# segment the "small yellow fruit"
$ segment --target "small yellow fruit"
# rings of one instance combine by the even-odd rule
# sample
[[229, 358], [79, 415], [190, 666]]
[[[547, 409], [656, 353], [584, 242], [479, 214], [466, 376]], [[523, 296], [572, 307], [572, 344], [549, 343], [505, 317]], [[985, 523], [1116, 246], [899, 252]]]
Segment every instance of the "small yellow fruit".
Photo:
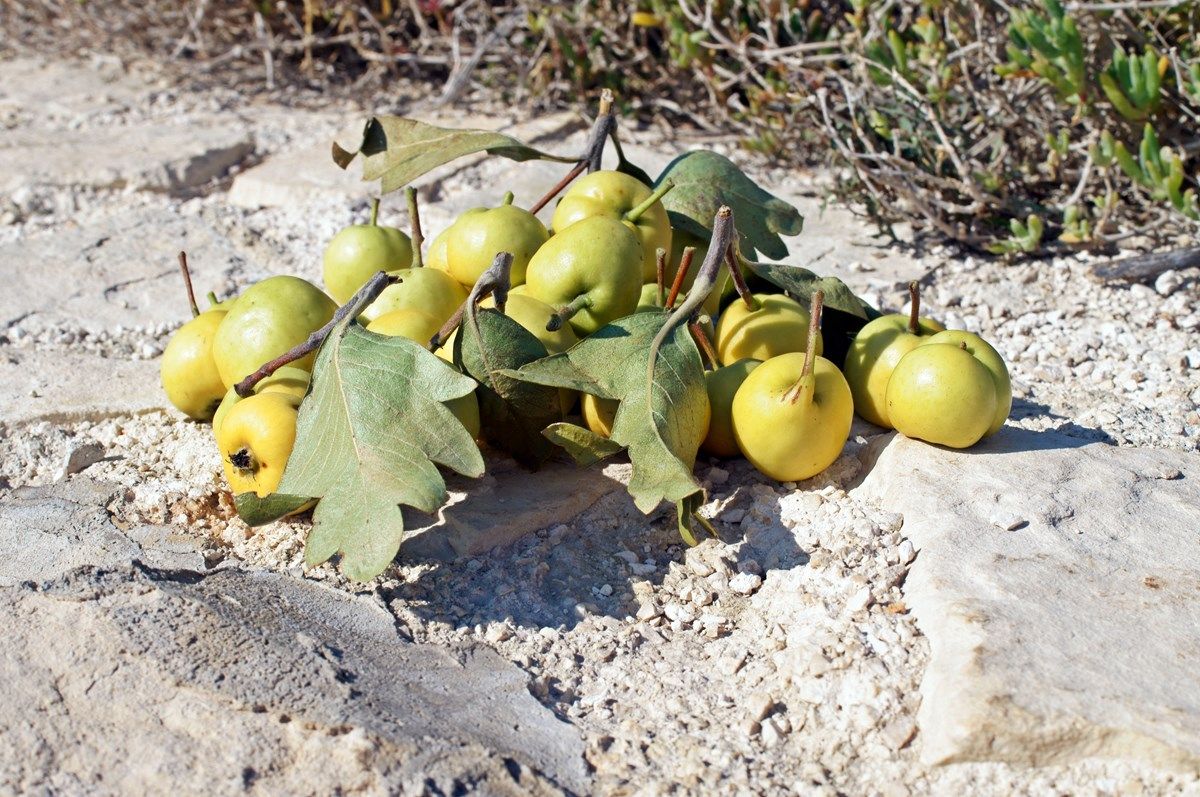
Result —
[[[274, 373], [258, 382], [254, 389], [255, 394], [262, 393], [279, 393], [290, 397], [298, 402], [304, 398], [307, 393], [311, 380], [311, 373], [289, 365], [280, 367]], [[234, 388], [230, 388], [226, 393], [215, 413], [212, 420], [214, 434], [219, 434], [224, 418], [230, 410], [241, 398]]]
[[704, 373], [710, 408], [710, 421], [708, 433], [701, 445], [702, 449], [710, 455], [727, 458], [741, 455], [733, 429], [732, 406], [735, 395], [747, 376], [760, 365], [760, 361], [745, 359]]
[[583, 394], [581, 402], [581, 412], [586, 425], [593, 433], [606, 438], [610, 436], [619, 404], [619, 400], [599, 398], [590, 394]]
[[211, 309], [197, 316], [186, 323], [173, 335], [164, 351], [160, 365], [160, 374], [162, 385], [171, 404], [193, 419], [204, 421], [211, 419], [222, 399], [225, 389], [213, 353], [213, 343], [218, 328], [227, 314], [224, 310]]
[[430, 244], [423, 261], [425, 267], [432, 268], [448, 272], [447, 252], [450, 226], [435, 236]]
[[892, 373], [886, 392], [888, 417], [897, 431], [906, 436], [955, 448], [965, 448], [973, 445], [986, 435], [997, 415], [996, 383], [989, 369], [964, 348], [948, 343], [932, 342], [918, 346], [901, 358]]
[[735, 436], [740, 450], [759, 471], [778, 481], [798, 481], [815, 476], [834, 462], [840, 454], [848, 438], [853, 416], [853, 405], [849, 386], [834, 364], [822, 357], [815, 357], [811, 374], [803, 375], [805, 354], [796, 352], [778, 356], [761, 364], [748, 375], [734, 397], [731, 414]]
[[216, 435], [226, 477], [233, 494], [252, 492], [262, 498], [277, 490], [295, 442], [298, 401], [290, 396], [279, 393], [259, 393], [235, 403], [224, 417], [219, 431]]
[[392, 273], [402, 281], [384, 289], [380, 296], [362, 313], [362, 318], [369, 322], [388, 312], [401, 309], [416, 309], [427, 313], [443, 323], [450, 318], [467, 297], [468, 292], [446, 272], [435, 268], [409, 268]]
[[1012, 401], [1012, 391], [1009, 373], [1002, 357], [993, 347], [976, 334], [960, 330], [950, 330], [940, 332], [927, 339], [922, 345], [949, 344], [963, 347], [991, 373], [996, 386], [996, 413], [984, 437], [990, 436], [1000, 430], [1010, 414]]
[[383, 335], [404, 337], [427, 347], [429, 342], [442, 326], [438, 319], [426, 312], [412, 308], [397, 309], [379, 316], [366, 325], [367, 330]]
[[[806, 351], [810, 317], [809, 310], [787, 296], [776, 294], [754, 294], [753, 298], [757, 306], [752, 310], [740, 299], [733, 301], [721, 315], [716, 328], [716, 348], [721, 364], [726, 365], [742, 359], [754, 359], [765, 361], [786, 353]], [[823, 352], [823, 341], [818, 331], [816, 354]]]

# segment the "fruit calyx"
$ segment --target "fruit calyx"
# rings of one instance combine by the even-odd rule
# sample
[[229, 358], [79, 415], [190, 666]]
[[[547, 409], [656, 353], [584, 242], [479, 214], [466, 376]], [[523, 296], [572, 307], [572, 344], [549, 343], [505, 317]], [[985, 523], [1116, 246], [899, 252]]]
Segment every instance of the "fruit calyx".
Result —
[[260, 466], [257, 460], [249, 448], [243, 446], [229, 455], [229, 463], [242, 474], [250, 476], [257, 472]]
[[824, 291], [818, 290], [813, 293], [810, 308], [810, 322], [804, 363], [800, 377], [785, 393], [783, 399], [792, 404], [796, 403], [803, 393], [810, 401], [813, 397], [815, 382], [813, 375], [816, 357], [816, 343], [820, 328], [820, 323], [824, 298]]

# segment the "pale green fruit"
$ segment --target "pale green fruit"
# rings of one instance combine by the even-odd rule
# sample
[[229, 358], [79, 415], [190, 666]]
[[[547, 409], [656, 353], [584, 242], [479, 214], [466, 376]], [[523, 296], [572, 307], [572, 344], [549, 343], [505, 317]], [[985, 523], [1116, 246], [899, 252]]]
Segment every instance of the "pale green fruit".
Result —
[[478, 400], [475, 391], [461, 397], [445, 401], [444, 405], [449, 409], [466, 429], [473, 439], [479, 439], [481, 432], [481, 418]]
[[394, 272], [402, 282], [385, 288], [378, 298], [361, 314], [368, 323], [386, 313], [402, 309], [413, 309], [422, 311], [438, 319], [440, 324], [448, 320], [467, 298], [468, 292], [446, 272], [432, 268], [413, 268]]
[[796, 352], [784, 354], [762, 363], [747, 376], [735, 395], [731, 413], [734, 432], [740, 450], [759, 471], [778, 481], [799, 481], [813, 477], [831, 465], [840, 454], [848, 438], [853, 417], [853, 402], [847, 382], [834, 364], [822, 357], [815, 357], [812, 373], [802, 377], [805, 354]]
[[998, 352], [978, 335], [960, 330], [941, 331], [924, 341], [921, 345], [930, 344], [938, 344], [965, 345], [967, 351], [988, 369], [992, 376], [996, 387], [996, 413], [984, 437], [990, 436], [1002, 428], [1011, 411], [1012, 397], [1011, 381], [1005, 362]]
[[624, 221], [624, 216], [651, 196], [652, 190], [635, 178], [620, 172], [604, 170], [594, 172], [575, 182], [558, 203], [552, 218], [552, 227], [557, 235], [584, 219], [599, 216], [621, 221], [637, 234], [642, 247], [639, 283], [654, 281], [656, 277], [656, 252], [659, 247], [670, 253], [672, 231], [666, 211], [661, 202], [656, 202], [635, 221]]
[[902, 357], [914, 348], [944, 329], [942, 325], [928, 318], [919, 318], [916, 333], [910, 330], [910, 319], [908, 315], [893, 314], [877, 318], [866, 324], [858, 333], [848, 349], [843, 368], [844, 373], [854, 398], [855, 411], [865, 420], [882, 427], [893, 428], [887, 416], [886, 399], [887, 384], [896, 365]]
[[708, 433], [701, 445], [701, 449], [710, 455], [726, 458], [739, 456], [740, 452], [734, 432], [732, 417], [732, 408], [734, 397], [747, 376], [760, 365], [760, 361], [748, 359], [744, 359], [705, 373], [706, 388], [708, 393], [711, 416]]
[[577, 335], [586, 336], [613, 320], [634, 313], [641, 290], [641, 245], [636, 235], [622, 222], [603, 216], [593, 216], [574, 224], [555, 235], [539, 249], [530, 262], [527, 272], [528, 294], [558, 310], [568, 305], [580, 308], [570, 321]]
[[326, 247], [323, 257], [323, 277], [327, 290], [338, 304], [344, 304], [373, 276], [380, 271], [389, 272], [408, 268], [412, 265], [413, 252], [410, 238], [400, 229], [372, 224], [349, 226], [338, 232]]
[[447, 232], [446, 261], [449, 273], [461, 284], [470, 289], [484, 272], [490, 267], [498, 253], [507, 252], [513, 255], [509, 282], [514, 285], [524, 284], [529, 259], [549, 238], [548, 232], [539, 220], [528, 211], [511, 205], [502, 205], [491, 209], [480, 208], [467, 211], [461, 215]]
[[886, 395], [888, 416], [895, 429], [906, 436], [955, 448], [965, 448], [975, 444], [987, 433], [997, 414], [997, 384], [988, 368], [963, 347], [949, 343], [934, 343], [930, 342], [918, 346], [901, 358], [892, 373]]
[[[338, 306], [314, 285], [300, 278], [291, 276], [274, 276], [261, 281], [248, 289], [235, 303], [217, 329], [213, 345], [213, 355], [223, 383], [229, 388], [265, 364], [301, 343], [331, 319]], [[311, 370], [315, 352], [290, 364], [306, 371]]]
[[213, 355], [213, 345], [217, 331], [226, 314], [224, 309], [211, 309], [193, 318], [178, 329], [171, 338], [163, 353], [160, 365], [160, 379], [165, 392], [172, 405], [193, 419], [204, 421], [212, 418], [226, 390]]
[[[765, 361], [786, 353], [806, 351], [810, 317], [809, 310], [791, 298], [778, 294], [754, 294], [753, 299], [757, 306], [753, 311], [740, 299], [731, 302], [721, 315], [716, 328], [716, 349], [722, 365], [742, 359], [756, 359]], [[819, 355], [823, 350], [823, 341], [818, 331], [816, 351]]]

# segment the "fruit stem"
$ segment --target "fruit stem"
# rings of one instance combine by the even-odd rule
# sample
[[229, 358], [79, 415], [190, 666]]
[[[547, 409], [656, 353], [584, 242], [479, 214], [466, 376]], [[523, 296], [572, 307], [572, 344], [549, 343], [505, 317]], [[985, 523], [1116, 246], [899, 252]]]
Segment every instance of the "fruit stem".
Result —
[[215, 292], [210, 291], [206, 294], [206, 298], [209, 302], [210, 306], [214, 307], [220, 303], [216, 296]]
[[665, 309], [669, 310], [673, 309], [674, 305], [691, 265], [695, 251], [695, 247], [687, 247], [683, 251], [678, 269], [670, 291], [664, 303]]
[[910, 333], [915, 335], [919, 334], [920, 289], [917, 281], [911, 281], [908, 286], [910, 297], [910, 313], [908, 327]]
[[200, 311], [196, 302], [185, 250], [178, 253], [178, 259], [183, 277], [187, 295], [193, 317], [199, 316]]
[[348, 318], [357, 318], [379, 295], [387, 286], [401, 282], [400, 278], [381, 271], [372, 276], [347, 303], [339, 308], [329, 322], [311, 334], [306, 340], [274, 359], [266, 363], [234, 386], [235, 393], [243, 398], [249, 397], [257, 384], [283, 366], [302, 358], [319, 348], [336, 327]]
[[497, 309], [504, 314], [511, 281], [512, 254], [505, 252], [498, 252], [491, 266], [478, 279], [468, 297], [429, 341], [428, 346], [431, 352], [441, 348], [450, 337], [462, 324], [464, 317], [470, 317], [474, 314], [468, 309], [491, 294], [495, 297]]
[[718, 364], [718, 356], [712, 344], [699, 321], [693, 321], [688, 324], [688, 328], [698, 347], [704, 356], [707, 370], [714, 370]]
[[665, 306], [665, 278], [666, 258], [667, 254], [666, 250], [660, 247], [656, 251], [656, 300], [659, 306]]
[[636, 223], [640, 217], [654, 205], [660, 201], [662, 197], [675, 187], [674, 181], [668, 179], [654, 190], [644, 201], [625, 213], [623, 219], [628, 222], [632, 223]]
[[504, 195], [501, 201], [501, 206], [507, 206], [512, 205], [515, 198], [515, 194], [511, 191], [507, 191]]
[[[818, 290], [813, 293], [810, 308], [810, 320], [805, 358], [801, 375], [785, 394], [784, 398], [793, 404], [800, 398], [801, 394], [806, 392], [804, 388], [812, 384], [812, 376], [815, 366], [817, 337], [819, 333], [824, 297], [824, 291]], [[813, 396], [809, 391], [809, 400]]]
[[568, 322], [572, 317], [582, 310], [592, 307], [592, 300], [589, 295], [583, 294], [578, 296], [567, 305], [558, 309], [549, 319], [546, 326], [546, 330], [550, 332], [555, 332], [561, 329], [564, 323]]
[[406, 200], [411, 224], [411, 243], [413, 255], [412, 265], [416, 268], [424, 267], [422, 254], [423, 242], [423, 236], [419, 213], [417, 190], [410, 185], [405, 191]]
[[369, 224], [371, 226], [377, 226], [378, 214], [381, 200], [377, 197], [372, 201], [372, 205], [370, 213]]
[[751, 311], [759, 310], [760, 304], [749, 289], [742, 270], [744, 259], [740, 252], [735, 251], [735, 244], [731, 244], [726, 254], [727, 264], [737, 293]]
[[536, 214], [540, 211], [586, 169], [590, 172], [600, 168], [605, 141], [615, 130], [616, 121], [611, 111], [613, 96], [611, 90], [605, 89], [600, 93], [599, 112], [590, 131], [587, 146], [584, 153], [575, 165], [564, 177], [530, 208], [531, 213]]

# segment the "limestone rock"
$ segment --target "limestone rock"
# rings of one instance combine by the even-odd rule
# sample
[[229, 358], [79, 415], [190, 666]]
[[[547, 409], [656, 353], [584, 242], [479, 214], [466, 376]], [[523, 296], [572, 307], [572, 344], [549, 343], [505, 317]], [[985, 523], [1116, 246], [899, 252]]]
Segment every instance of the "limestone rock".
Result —
[[[903, 533], [921, 550], [905, 583], [905, 599], [931, 643], [932, 660], [923, 680], [919, 743], [926, 763], [997, 760], [1034, 765], [1066, 763], [1093, 756], [1142, 759], [1154, 765], [1200, 771], [1200, 690], [1195, 689], [1200, 638], [1200, 457], [1172, 451], [1110, 447], [1058, 434], [1007, 428], [969, 451], [952, 451], [896, 436], [876, 439], [877, 460], [855, 493], [904, 515]], [[991, 518], [1008, 512], [1029, 521], [1013, 531], [998, 527]], [[1169, 466], [1182, 474], [1172, 481], [1154, 478]]]
[[6, 326], [21, 318], [22, 327], [38, 329], [82, 328], [89, 331], [110, 330], [119, 325], [152, 325], [183, 322], [189, 315], [176, 255], [185, 249], [200, 302], [209, 289], [223, 295], [233, 288], [232, 273], [248, 266], [240, 251], [222, 233], [201, 219], [182, 216], [165, 207], [125, 209], [88, 228], [65, 226], [0, 246], [0, 266], [4, 274], [4, 291], [0, 293], [0, 326]]
[[356, 163], [346, 170], [341, 169], [333, 162], [328, 142], [309, 147], [271, 155], [261, 163], [246, 170], [234, 178], [227, 200], [233, 205], [245, 208], [274, 207], [305, 204], [322, 200], [343, 200], [348, 204], [378, 195], [378, 182], [365, 182], [360, 179], [360, 168]]
[[160, 385], [157, 361], [108, 358], [93, 354], [49, 350], [17, 349], [6, 347], [0, 351], [0, 417], [10, 424], [37, 420], [70, 421], [134, 414], [167, 407], [168, 403]]
[[97, 135], [95, 131], [50, 131], [26, 128], [6, 134], [0, 149], [0, 173], [6, 177], [0, 188], [11, 190], [24, 186], [81, 187], [95, 189], [132, 189], [181, 194], [200, 187], [223, 175], [254, 152], [254, 140], [246, 132], [202, 122], [193, 123], [145, 124], [111, 129], [110, 135]]
[[57, 578], [74, 568], [85, 566], [124, 566], [135, 560], [158, 567], [203, 571], [207, 562], [195, 537], [180, 534], [169, 527], [149, 526], [122, 529], [113, 524], [106, 507], [116, 496], [118, 488], [82, 478], [74, 478], [46, 487], [18, 488], [0, 500], [0, 585]]
[[278, 574], [226, 570], [208, 576], [138, 567], [75, 570], [50, 583], [0, 589], [0, 609], [8, 619], [0, 630], [0, 689], [8, 702], [0, 722], [0, 792], [87, 791], [221, 793], [251, 789], [277, 793], [377, 792], [382, 793], [462, 793], [468, 785], [487, 793], [558, 793], [563, 788], [582, 793], [587, 781], [579, 736], [529, 695], [524, 673], [483, 645], [449, 649], [403, 641], [391, 616], [374, 601]]

